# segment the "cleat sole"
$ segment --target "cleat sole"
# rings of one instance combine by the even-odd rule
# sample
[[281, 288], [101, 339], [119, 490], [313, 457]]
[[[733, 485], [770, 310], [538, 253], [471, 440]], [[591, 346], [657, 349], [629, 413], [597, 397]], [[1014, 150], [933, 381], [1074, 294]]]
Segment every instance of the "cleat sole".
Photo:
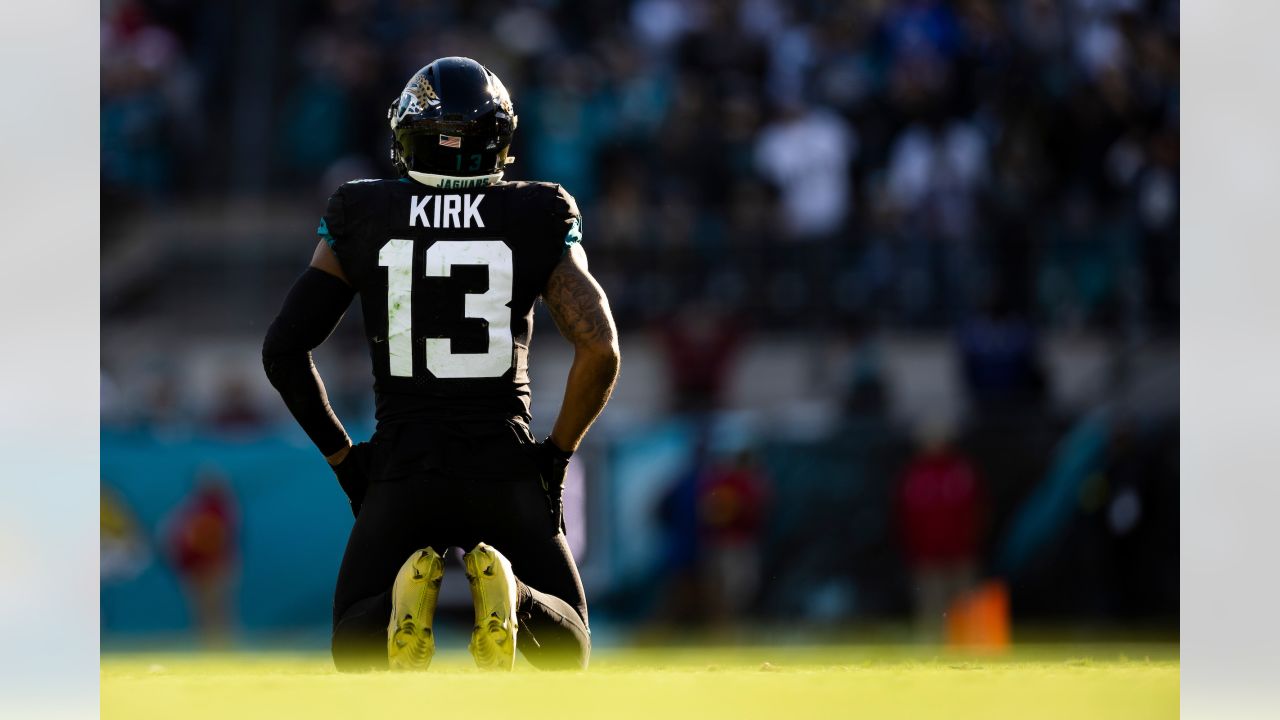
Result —
[[430, 547], [412, 553], [397, 573], [392, 592], [392, 609], [387, 632], [387, 650], [389, 667], [393, 670], [428, 670], [435, 653], [435, 642], [432, 624], [444, 571], [444, 559]]
[[518, 626], [516, 615], [516, 593], [515, 578], [508, 560], [496, 549], [482, 543], [463, 557], [475, 611], [475, 620], [471, 640], [468, 647], [478, 668], [489, 670], [511, 670], [514, 665]]

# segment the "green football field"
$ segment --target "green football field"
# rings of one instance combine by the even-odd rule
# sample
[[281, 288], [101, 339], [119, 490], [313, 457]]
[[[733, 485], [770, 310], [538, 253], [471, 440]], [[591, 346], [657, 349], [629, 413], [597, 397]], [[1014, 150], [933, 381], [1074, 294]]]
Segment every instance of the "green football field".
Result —
[[791, 720], [806, 718], [1175, 718], [1179, 711], [1179, 662], [1176, 644], [1023, 647], [1000, 657], [961, 656], [894, 647], [865, 647], [694, 649], [686, 648], [598, 651], [588, 673], [541, 673], [520, 662], [513, 674], [485, 674], [475, 670], [467, 654], [442, 652], [428, 673], [338, 675], [325, 654], [104, 654], [101, 673], [101, 717], [109, 719], [247, 720], [251, 718], [517, 718], [521, 720], [584, 718], [780, 718]]

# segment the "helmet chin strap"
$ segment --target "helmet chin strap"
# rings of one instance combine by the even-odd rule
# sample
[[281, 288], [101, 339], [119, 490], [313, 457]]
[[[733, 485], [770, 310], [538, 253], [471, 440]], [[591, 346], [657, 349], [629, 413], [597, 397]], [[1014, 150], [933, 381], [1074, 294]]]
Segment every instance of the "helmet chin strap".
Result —
[[491, 185], [500, 181], [505, 173], [499, 172], [487, 175], [462, 177], [426, 173], [410, 170], [407, 174], [411, 179], [428, 186], [442, 188], [457, 188], [480, 187]]

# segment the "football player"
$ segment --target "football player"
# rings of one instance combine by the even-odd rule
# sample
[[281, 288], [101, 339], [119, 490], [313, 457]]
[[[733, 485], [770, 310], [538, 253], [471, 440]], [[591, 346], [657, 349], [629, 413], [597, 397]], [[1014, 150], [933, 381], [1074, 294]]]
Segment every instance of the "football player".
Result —
[[[588, 271], [580, 214], [572, 196], [555, 183], [503, 181], [517, 119], [508, 92], [496, 75], [471, 58], [449, 57], [434, 61], [415, 74], [388, 110], [396, 178], [346, 182], [329, 199], [310, 266], [297, 280], [266, 336], [262, 355], [267, 375], [299, 423], [332, 467], [356, 517], [339, 571], [333, 606], [332, 654], [338, 670], [426, 669], [434, 655], [433, 617], [448, 547], [462, 547], [476, 618], [469, 647], [479, 667], [510, 670], [516, 647], [537, 668], [586, 668], [591, 653], [587, 606], [578, 572], [563, 533], [562, 490], [568, 462], [611, 394], [621, 364], [616, 330], [605, 294]], [[332, 409], [309, 353], [330, 335], [355, 296], [359, 294], [374, 377], [377, 427], [370, 441], [353, 444]], [[539, 443], [531, 436], [528, 358], [534, 303], [540, 296], [574, 352], [562, 406], [550, 436]]]

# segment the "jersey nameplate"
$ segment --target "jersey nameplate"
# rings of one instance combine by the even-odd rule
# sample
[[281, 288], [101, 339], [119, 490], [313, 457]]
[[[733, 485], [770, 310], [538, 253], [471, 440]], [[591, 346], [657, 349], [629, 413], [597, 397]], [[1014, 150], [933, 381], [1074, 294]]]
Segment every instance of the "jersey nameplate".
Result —
[[480, 203], [485, 198], [483, 194], [475, 195], [469, 193], [458, 195], [420, 196], [412, 195], [409, 212], [409, 227], [415, 227], [420, 223], [422, 227], [444, 229], [452, 228], [457, 229], [484, 228], [484, 223], [479, 212]]

